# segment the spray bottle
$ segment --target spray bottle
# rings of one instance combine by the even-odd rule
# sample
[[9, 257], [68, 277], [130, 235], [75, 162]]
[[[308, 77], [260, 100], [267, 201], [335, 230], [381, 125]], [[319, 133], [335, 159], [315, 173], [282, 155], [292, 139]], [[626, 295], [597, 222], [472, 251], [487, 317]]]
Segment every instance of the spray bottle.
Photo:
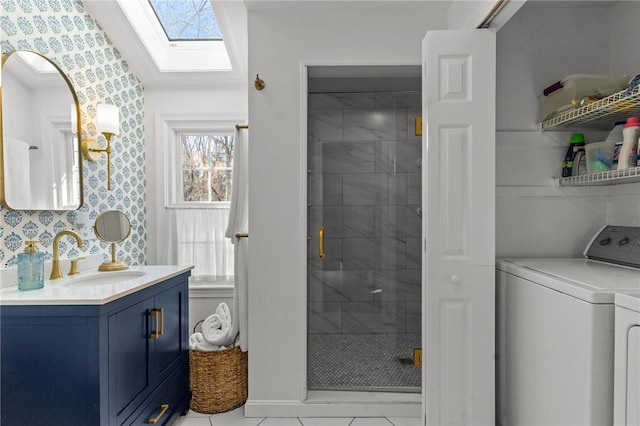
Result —
[[640, 131], [640, 123], [637, 117], [629, 117], [626, 122], [623, 129], [623, 141], [618, 160], [618, 170], [623, 170], [635, 165], [637, 148]]

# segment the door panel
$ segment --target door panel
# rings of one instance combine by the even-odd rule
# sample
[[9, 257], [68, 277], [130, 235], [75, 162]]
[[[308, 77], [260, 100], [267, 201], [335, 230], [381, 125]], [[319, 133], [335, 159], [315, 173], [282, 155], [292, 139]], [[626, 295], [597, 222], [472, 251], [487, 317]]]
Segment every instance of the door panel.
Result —
[[423, 235], [425, 251], [423, 258], [423, 340], [424, 364], [423, 374], [425, 423], [432, 425], [493, 425], [495, 417], [494, 337], [495, 237], [495, 34], [489, 30], [429, 31], [424, 42], [423, 114], [427, 119], [423, 139], [423, 162], [426, 166], [423, 176], [423, 203], [426, 213], [423, 218]]

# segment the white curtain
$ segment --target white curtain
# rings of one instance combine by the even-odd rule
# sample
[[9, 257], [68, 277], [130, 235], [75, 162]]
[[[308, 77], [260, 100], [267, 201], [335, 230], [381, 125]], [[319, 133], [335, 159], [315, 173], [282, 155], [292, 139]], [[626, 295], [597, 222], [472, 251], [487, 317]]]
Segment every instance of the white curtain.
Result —
[[167, 247], [169, 261], [174, 264], [185, 265], [196, 265], [191, 275], [197, 279], [212, 279], [218, 276], [232, 276], [234, 272], [234, 255], [233, 244], [224, 236], [229, 217], [229, 208], [216, 208], [172, 207], [167, 210], [169, 235]]
[[233, 187], [228, 225], [225, 236], [235, 244], [234, 271], [235, 279], [234, 294], [233, 331], [239, 333], [240, 347], [245, 353], [248, 349], [248, 266], [249, 238], [236, 238], [236, 234], [249, 234], [248, 207], [248, 130], [239, 129], [235, 131], [234, 142], [233, 175], [232, 177]]

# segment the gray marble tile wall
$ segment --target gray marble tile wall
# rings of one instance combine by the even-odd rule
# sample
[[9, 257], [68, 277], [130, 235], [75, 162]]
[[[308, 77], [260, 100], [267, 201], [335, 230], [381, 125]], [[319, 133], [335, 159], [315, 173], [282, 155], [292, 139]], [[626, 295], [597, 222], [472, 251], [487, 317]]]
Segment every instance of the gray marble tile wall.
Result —
[[[308, 333], [420, 333], [421, 303], [421, 219], [418, 213], [421, 202], [421, 137], [414, 134], [414, 121], [421, 113], [421, 95], [417, 92], [368, 93], [309, 94], [308, 161], [310, 172], [308, 180], [309, 217], [308, 284]], [[321, 225], [325, 230], [325, 258], [318, 257], [318, 230]]]

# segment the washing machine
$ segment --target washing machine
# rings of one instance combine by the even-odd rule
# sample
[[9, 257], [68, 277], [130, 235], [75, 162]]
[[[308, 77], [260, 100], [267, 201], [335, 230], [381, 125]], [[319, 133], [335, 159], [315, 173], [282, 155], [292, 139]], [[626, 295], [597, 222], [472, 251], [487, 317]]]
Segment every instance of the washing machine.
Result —
[[497, 423], [503, 426], [535, 425], [540, 426], [604, 426], [613, 424], [615, 294], [640, 292], [640, 228], [608, 225], [599, 230], [591, 239], [584, 252], [584, 258], [560, 259], [510, 259], [497, 262], [496, 314], [497, 334]]
[[640, 426], [640, 292], [633, 293], [620, 293], [615, 295], [615, 331], [614, 372], [614, 426]]

